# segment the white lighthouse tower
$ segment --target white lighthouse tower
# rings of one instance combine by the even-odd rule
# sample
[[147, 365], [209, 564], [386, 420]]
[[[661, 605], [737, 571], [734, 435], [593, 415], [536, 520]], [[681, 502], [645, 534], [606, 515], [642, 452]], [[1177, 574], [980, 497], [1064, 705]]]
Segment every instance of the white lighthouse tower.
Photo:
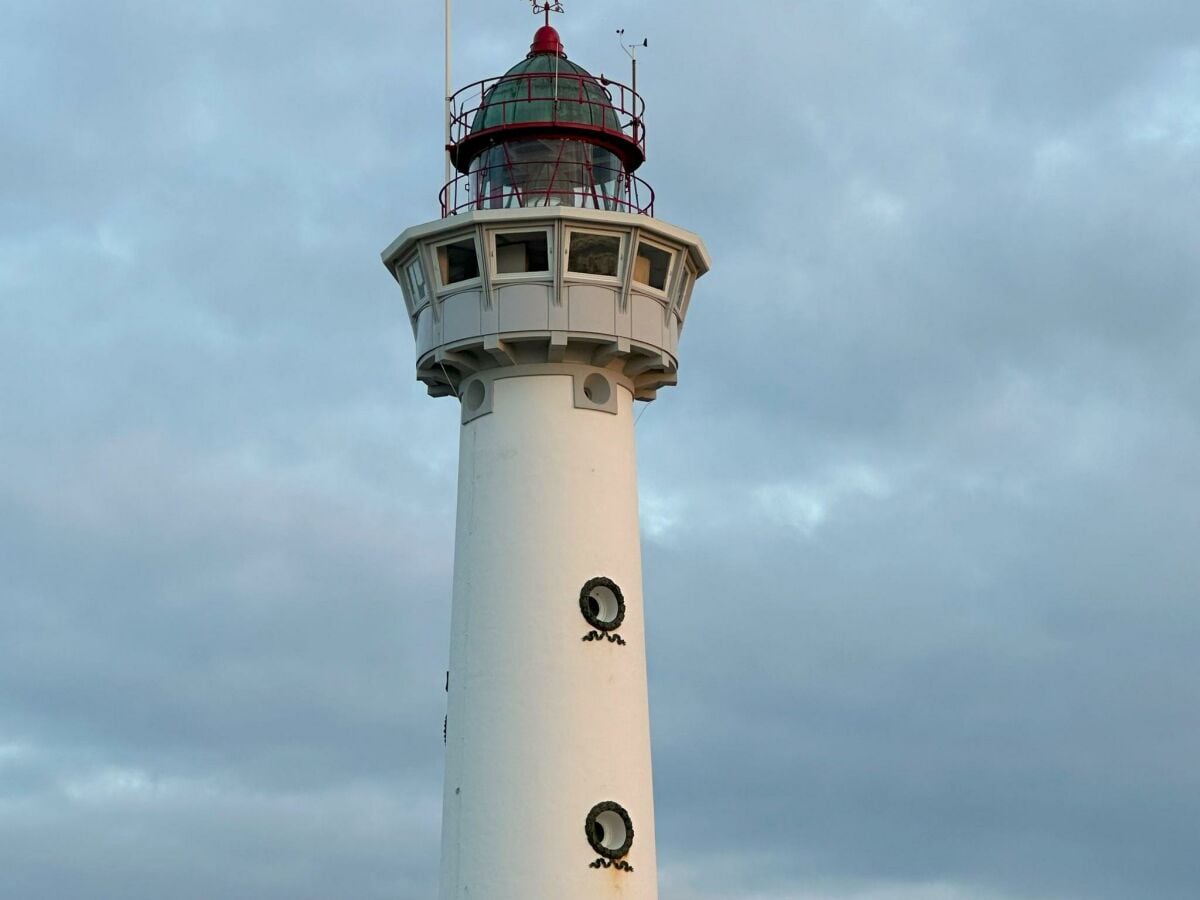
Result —
[[646, 159], [643, 102], [631, 88], [587, 72], [568, 58], [545, 4], [534, 3], [547, 16], [526, 57], [504, 75], [473, 84], [453, 96], [449, 155], [458, 175], [441, 191], [442, 218], [407, 229], [383, 254], [383, 262], [401, 285], [416, 341], [417, 375], [433, 396], [454, 396], [461, 404], [460, 460], [451, 630], [440, 900], [648, 900], [658, 897], [634, 433], [635, 401], [652, 401], [661, 387], [676, 384], [678, 340], [695, 282], [711, 265], [700, 237], [653, 218], [653, 191], [633, 174]]

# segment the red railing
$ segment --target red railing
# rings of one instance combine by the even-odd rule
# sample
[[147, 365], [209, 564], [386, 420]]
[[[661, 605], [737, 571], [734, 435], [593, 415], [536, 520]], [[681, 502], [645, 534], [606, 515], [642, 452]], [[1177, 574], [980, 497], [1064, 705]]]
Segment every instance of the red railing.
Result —
[[[559, 206], [617, 211], [653, 216], [655, 195], [650, 184], [625, 171], [594, 166], [572, 166], [573, 174], [551, 162], [504, 163], [478, 169], [466, 175], [460, 175], [444, 186], [439, 197], [443, 217], [476, 210]], [[544, 177], [548, 167], [552, 170], [549, 178]]]
[[[644, 100], [629, 87], [606, 78], [574, 73], [547, 73], [543, 72], [500, 76], [479, 81], [456, 92], [451, 99], [451, 143], [455, 146], [465, 139], [518, 124], [568, 125], [618, 137], [634, 144], [645, 158]], [[488, 124], [477, 132], [472, 130], [478, 113], [486, 107]], [[547, 116], [530, 118], [530, 111], [538, 108], [533, 104], [544, 104], [548, 109]], [[503, 82], [506, 99], [489, 98], [489, 93]], [[545, 86], [548, 81], [555, 81], [552, 95], [546, 97]], [[596, 92], [601, 92], [606, 100], [595, 96]]]

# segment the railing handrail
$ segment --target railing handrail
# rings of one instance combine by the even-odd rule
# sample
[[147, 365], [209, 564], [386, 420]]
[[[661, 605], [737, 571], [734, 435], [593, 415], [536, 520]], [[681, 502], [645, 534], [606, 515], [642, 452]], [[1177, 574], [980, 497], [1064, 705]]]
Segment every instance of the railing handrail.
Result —
[[[643, 98], [624, 84], [606, 78], [577, 73], [528, 72], [492, 77], [475, 82], [455, 92], [451, 97], [451, 142], [456, 145], [472, 134], [474, 119], [483, 108], [501, 109], [501, 123], [483, 130], [506, 127], [516, 124], [529, 125], [552, 125], [569, 124], [619, 136], [632, 142], [645, 154], [645, 131], [643, 121], [645, 106]], [[508, 122], [509, 107], [526, 106], [535, 102], [546, 102], [552, 105], [550, 118], [530, 120], [524, 118], [518, 123]], [[555, 80], [558, 84], [574, 82], [577, 86], [576, 97], [562, 97], [557, 87], [555, 97], [535, 96], [533, 90], [534, 80]], [[560, 104], [574, 109], [580, 106], [600, 108], [599, 124], [565, 119], [559, 115]], [[500, 83], [522, 83], [526, 85], [524, 96], [501, 100], [488, 100], [488, 93]], [[607, 98], [607, 102], [588, 96], [586, 90], [589, 85], [598, 88]], [[617, 120], [617, 127], [611, 127], [604, 112], [612, 111]]]
[[[624, 170], [593, 166], [590, 171], [617, 174], [624, 189], [618, 194], [608, 194], [593, 185], [590, 191], [584, 184], [556, 187], [552, 180], [547, 188], [523, 194], [516, 186], [502, 187], [485, 195], [475, 195], [473, 185], [490, 171], [511, 171], [522, 166], [545, 165], [542, 161], [500, 164], [459, 175], [444, 185], [439, 195], [443, 218], [474, 209], [510, 208], [509, 203], [515, 199], [517, 207], [526, 207], [525, 201], [535, 199], [570, 198], [576, 202], [567, 205], [574, 207], [606, 209], [611, 207], [617, 210], [654, 217], [655, 193], [653, 187], [642, 179]], [[464, 188], [465, 200], [459, 201], [460, 188]], [[547, 202], [532, 206], [543, 207], [554, 205]]]

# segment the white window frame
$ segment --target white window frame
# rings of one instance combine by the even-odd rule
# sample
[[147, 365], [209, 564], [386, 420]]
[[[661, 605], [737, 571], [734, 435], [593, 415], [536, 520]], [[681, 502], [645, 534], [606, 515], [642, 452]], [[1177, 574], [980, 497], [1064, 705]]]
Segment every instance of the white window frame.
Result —
[[671, 308], [682, 313], [690, 292], [694, 286], [696, 276], [694, 268], [685, 260], [680, 268], [672, 293]]
[[677, 274], [677, 269], [680, 255], [679, 251], [657, 241], [648, 239], [642, 234], [638, 240], [638, 250], [642, 243], [668, 254], [669, 258], [668, 267], [663, 288], [657, 288], [636, 278], [637, 260], [638, 256], [636, 248], [633, 252], [633, 263], [630, 269], [630, 285], [633, 290], [647, 291], [664, 298], [669, 298], [671, 293], [672, 280]]
[[[415, 315], [418, 311], [431, 303], [432, 299], [431, 285], [427, 276], [420, 253], [418, 252], [407, 257], [397, 267], [399, 271], [399, 280], [406, 296], [409, 300], [410, 314]], [[426, 294], [422, 297], [417, 294], [416, 287], [412, 282], [411, 271], [415, 267], [420, 271]]]
[[[628, 251], [630, 244], [630, 234], [626, 231], [607, 230], [600, 228], [583, 228], [568, 226], [565, 230], [562, 250], [560, 256], [563, 275], [567, 279], [606, 284], [619, 284], [623, 283]], [[616, 275], [600, 275], [577, 272], [569, 268], [571, 238], [576, 234], [604, 237], [617, 238], [619, 243]]]
[[[525, 227], [507, 227], [486, 230], [485, 237], [488, 250], [488, 271], [491, 279], [499, 282], [536, 280], [541, 281], [552, 280], [555, 274], [554, 269], [556, 257], [555, 242], [555, 228], [551, 225], [532, 225]], [[545, 233], [547, 242], [547, 269], [540, 271], [509, 273], [499, 273], [498, 268], [498, 259], [496, 237], [508, 234], [528, 234], [537, 232]]]
[[[441, 240], [430, 246], [431, 255], [436, 281], [436, 291], [438, 295], [455, 292], [480, 286], [482, 282], [482, 276], [486, 266], [486, 260], [480, 258], [480, 241], [478, 233], [472, 230]], [[465, 240], [470, 240], [474, 246], [476, 255], [478, 273], [476, 277], [446, 284], [442, 280], [442, 271], [440, 255], [440, 249], [461, 242]]]
[[686, 288], [680, 290], [677, 305], [678, 315], [682, 323], [686, 317], [694, 291], [700, 275], [699, 270], [693, 267], [689, 262], [685, 262], [685, 268], [690, 277], [690, 281]]

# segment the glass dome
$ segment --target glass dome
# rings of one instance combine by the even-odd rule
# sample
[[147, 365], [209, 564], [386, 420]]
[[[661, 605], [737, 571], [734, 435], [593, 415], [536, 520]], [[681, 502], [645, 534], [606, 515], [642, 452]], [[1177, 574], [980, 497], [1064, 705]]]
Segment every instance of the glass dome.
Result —
[[621, 124], [608, 93], [597, 80], [581, 67], [556, 54], [540, 53], [531, 56], [512, 68], [487, 91], [471, 125], [471, 133], [513, 125], [540, 123], [578, 124], [618, 133], [622, 131]]

